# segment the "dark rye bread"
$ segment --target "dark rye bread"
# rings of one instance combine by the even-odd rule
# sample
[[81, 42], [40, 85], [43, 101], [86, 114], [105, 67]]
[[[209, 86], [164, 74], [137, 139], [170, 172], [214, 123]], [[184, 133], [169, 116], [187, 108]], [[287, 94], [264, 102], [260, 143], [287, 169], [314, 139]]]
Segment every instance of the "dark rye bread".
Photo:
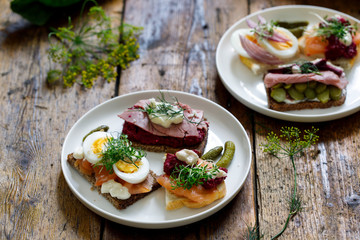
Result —
[[132, 195], [131, 196], [131, 197], [125, 200], [121, 200], [113, 197], [108, 193], [101, 193], [101, 186], [95, 186], [96, 179], [94, 174], [90, 175], [87, 175], [80, 172], [80, 168], [78, 164], [76, 162], [77, 159], [74, 158], [72, 152], [70, 155], [69, 153], [67, 160], [70, 165], [75, 169], [86, 179], [92, 184], [92, 189], [97, 189], [100, 195], [101, 194], [102, 195], [108, 200], [118, 209], [124, 209], [133, 204], [139, 200], [145, 197], [154, 191], [161, 187], [161, 186], [156, 180], [156, 174], [150, 170], [150, 175], [149, 173], [148, 178], [154, 178], [152, 179], [147, 179], [153, 182], [152, 189], [150, 192]]
[[334, 106], [338, 106], [342, 105], [345, 101], [346, 97], [346, 94], [342, 94], [344, 95], [338, 100], [330, 100], [326, 103], [323, 103], [315, 101], [307, 101], [294, 104], [289, 104], [282, 102], [280, 103], [271, 98], [270, 93], [271, 89], [267, 88], [266, 90], [269, 108], [274, 110], [281, 111], [286, 111], [299, 110], [308, 109], [325, 108], [329, 108]]
[[[132, 146], [143, 149], [143, 150], [153, 152], [157, 152], [174, 153], [180, 150], [184, 149], [184, 147], [181, 147], [177, 148], [164, 145], [149, 145], [140, 143], [133, 140], [132, 141]], [[195, 150], [199, 151], [201, 155], [204, 153], [204, 150], [206, 146], [208, 137], [208, 130], [202, 142], [199, 144], [195, 146], [191, 147], [185, 147], [188, 149]]]

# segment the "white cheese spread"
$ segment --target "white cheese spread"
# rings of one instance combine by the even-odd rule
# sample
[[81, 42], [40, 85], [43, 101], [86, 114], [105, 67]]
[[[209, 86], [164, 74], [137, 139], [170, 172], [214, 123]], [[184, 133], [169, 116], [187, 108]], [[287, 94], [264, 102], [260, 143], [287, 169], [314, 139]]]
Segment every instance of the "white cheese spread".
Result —
[[131, 194], [129, 193], [128, 189], [121, 184], [117, 182], [116, 182], [112, 179], [102, 184], [101, 189], [101, 193], [110, 193], [111, 196], [123, 200], [130, 198]]
[[177, 159], [182, 161], [188, 164], [188, 165], [192, 165], [196, 164], [199, 158], [197, 154], [193, 151], [188, 149], [184, 149], [177, 152], [176, 151], [176, 155]]
[[169, 103], [165, 102], [156, 102], [154, 98], [152, 98], [151, 97], [149, 106], [154, 110], [153, 112], [149, 114], [149, 119], [154, 123], [160, 125], [165, 128], [169, 128], [172, 124], [178, 124], [182, 122], [184, 118], [183, 110], [178, 106], [175, 106]]
[[80, 147], [77, 147], [73, 153], [73, 157], [76, 159], [82, 159], [84, 158], [84, 154], [83, 147], [79, 146]]

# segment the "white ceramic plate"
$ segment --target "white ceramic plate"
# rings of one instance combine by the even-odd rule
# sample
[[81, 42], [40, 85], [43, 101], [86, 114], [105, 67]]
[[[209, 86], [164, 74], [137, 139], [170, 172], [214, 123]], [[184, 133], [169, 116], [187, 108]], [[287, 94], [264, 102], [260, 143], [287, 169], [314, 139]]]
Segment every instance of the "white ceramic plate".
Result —
[[[251, 149], [249, 139], [244, 129], [237, 119], [225, 109], [213, 102], [201, 97], [183, 92], [171, 91], [163, 91], [166, 96], [170, 95], [178, 98], [179, 101], [187, 104], [196, 109], [202, 109], [210, 124], [208, 143], [205, 151], [219, 145], [224, 145], [225, 141], [230, 140], [234, 142], [236, 146], [236, 150], [234, 158], [229, 168], [228, 176], [226, 180], [227, 192], [225, 197], [204, 208], [196, 209], [183, 208], [175, 211], [165, 211], [165, 194], [162, 188], [158, 190], [124, 210], [118, 210], [96, 191], [90, 191], [91, 185], [69, 165], [66, 160], [69, 153], [73, 152], [76, 147], [80, 145], [83, 137], [91, 130], [103, 124], [110, 127], [109, 132], [121, 132], [123, 120], [116, 116], [121, 113], [141, 99], [155, 98], [160, 96], [159, 90], [150, 90], [152, 91], [137, 92], [125, 95], [112, 99], [101, 104], [91, 110], [78, 120], [69, 132], [64, 142], [62, 153], [62, 170], [67, 183], [74, 194], [83, 204], [96, 213], [112, 221], [130, 226], [142, 228], [169, 228], [189, 224], [202, 219], [216, 212], [222, 208], [233, 199], [240, 190], [249, 172], [251, 163]], [[162, 158], [164, 154], [148, 152], [147, 158], [150, 162], [151, 169], [158, 174], [162, 174], [162, 168], [163, 162]]]
[[311, 24], [319, 22], [317, 18], [310, 13], [316, 13], [322, 16], [332, 16], [337, 13], [354, 23], [360, 24], [360, 21], [346, 14], [333, 10], [321, 7], [297, 5], [288, 5], [279, 7], [269, 8], [265, 10], [254, 13], [238, 21], [227, 30], [221, 39], [218, 45], [216, 55], [216, 63], [219, 74], [223, 83], [229, 92], [239, 101], [248, 107], [258, 112], [271, 117], [290, 121], [307, 122], [318, 122], [332, 120], [347, 116], [360, 110], [360, 62], [359, 57], [351, 70], [346, 72], [349, 83], [347, 87], [347, 98], [345, 102], [342, 106], [323, 109], [304, 110], [284, 112], [275, 111], [268, 108], [265, 90], [261, 76], [256, 76], [246, 67], [241, 62], [238, 55], [232, 47], [230, 41], [231, 36], [234, 31], [240, 28], [247, 28], [246, 19], [251, 19], [257, 22], [257, 16], [260, 15], [269, 20], [301, 21], [306, 20]]

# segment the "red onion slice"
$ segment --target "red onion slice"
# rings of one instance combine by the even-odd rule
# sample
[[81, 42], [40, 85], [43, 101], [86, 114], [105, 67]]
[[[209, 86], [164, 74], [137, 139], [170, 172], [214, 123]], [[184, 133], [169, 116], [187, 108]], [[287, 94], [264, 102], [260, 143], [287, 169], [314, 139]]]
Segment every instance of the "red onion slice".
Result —
[[[290, 40], [276, 31], [274, 30], [272, 34], [271, 35], [268, 31], [262, 30], [261, 29], [258, 24], [257, 24], [253, 21], [249, 19], [246, 20], [248, 27], [254, 29], [256, 34], [258, 35], [256, 32], [262, 31], [265, 34], [261, 37], [274, 41], [279, 42], [286, 42]], [[266, 19], [259, 15], [258, 16], [259, 22], [262, 26], [263, 25], [267, 24]]]
[[273, 65], [283, 64], [283, 63], [280, 59], [266, 51], [262, 48], [245, 37], [244, 37], [240, 35], [240, 38], [241, 44], [250, 57], [260, 62]]

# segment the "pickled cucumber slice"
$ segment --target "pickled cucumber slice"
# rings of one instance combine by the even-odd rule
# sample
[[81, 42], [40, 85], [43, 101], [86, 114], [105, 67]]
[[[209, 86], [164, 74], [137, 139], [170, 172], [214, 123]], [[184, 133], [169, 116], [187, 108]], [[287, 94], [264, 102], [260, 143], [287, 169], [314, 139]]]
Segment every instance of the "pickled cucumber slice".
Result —
[[304, 92], [305, 97], [308, 99], [312, 99], [316, 98], [316, 94], [315, 90], [311, 88], [307, 88]]
[[326, 85], [322, 83], [317, 83], [317, 85], [315, 89], [316, 93], [318, 94], [326, 90], [327, 89], [327, 85]]
[[334, 86], [330, 86], [328, 87], [329, 89], [330, 98], [333, 100], [338, 100], [340, 99], [342, 94], [342, 90]]
[[282, 87], [284, 85], [281, 83], [279, 83], [273, 86], [271, 87], [274, 89]]
[[286, 96], [286, 91], [282, 88], [274, 88], [276, 89], [272, 89], [271, 94], [270, 94], [272, 98], [278, 102], [283, 102], [285, 100]]
[[290, 87], [292, 88], [288, 89], [288, 92], [291, 98], [295, 100], [303, 100], [305, 98], [304, 94], [296, 90], [295, 87]]
[[330, 95], [329, 91], [330, 92], [328, 88], [325, 89], [325, 90], [320, 93], [317, 94], [317, 98], [319, 99], [321, 103], [327, 103], [330, 99]]
[[295, 89], [300, 92], [303, 93], [307, 88], [307, 83], [297, 83], [295, 84], [294, 85]]
[[310, 81], [309, 83], [308, 81], [308, 86], [309, 88], [313, 88], [313, 89], [317, 86], [317, 82], [315, 81]]
[[293, 84], [285, 84], [284, 87], [285, 89], [289, 89], [292, 85]]

